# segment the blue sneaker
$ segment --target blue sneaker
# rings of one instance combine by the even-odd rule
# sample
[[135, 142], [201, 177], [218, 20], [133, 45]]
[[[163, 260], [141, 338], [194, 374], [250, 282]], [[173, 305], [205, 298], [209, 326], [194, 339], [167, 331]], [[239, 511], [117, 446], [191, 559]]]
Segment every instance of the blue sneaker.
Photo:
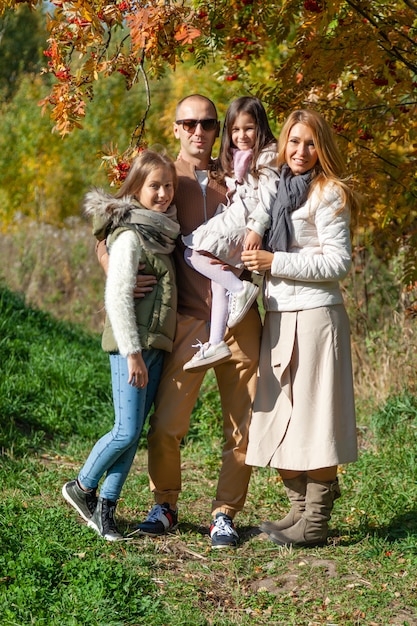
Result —
[[157, 504], [152, 508], [144, 522], [140, 523], [134, 532], [135, 534], [146, 535], [153, 537], [159, 536], [167, 533], [178, 527], [178, 511], [170, 508], [168, 503], [161, 504]]

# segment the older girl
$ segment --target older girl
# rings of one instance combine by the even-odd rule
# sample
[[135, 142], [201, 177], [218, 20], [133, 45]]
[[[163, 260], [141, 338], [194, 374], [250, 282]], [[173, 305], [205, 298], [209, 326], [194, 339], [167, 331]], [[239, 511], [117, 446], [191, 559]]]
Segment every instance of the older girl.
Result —
[[[115, 417], [113, 429], [102, 437], [95, 445], [77, 478], [65, 484], [62, 489], [63, 496], [99, 535], [110, 542], [123, 539], [117, 528], [114, 516], [116, 504], [133, 461], [146, 416], [152, 405], [161, 374], [164, 354], [171, 351], [175, 330], [176, 308], [176, 291], [174, 270], [170, 255], [173, 250], [179, 231], [175, 207], [172, 203], [177, 180], [176, 170], [172, 161], [161, 154], [147, 149], [136, 158], [124, 183], [115, 197], [97, 189], [89, 192], [85, 200], [85, 213], [94, 218], [95, 234], [100, 240], [105, 238], [110, 252], [105, 294], [105, 301], [107, 317], [102, 340], [103, 349], [110, 353], [110, 360]], [[156, 277], [155, 287], [142, 298], [134, 300], [134, 290], [139, 263], [145, 273]], [[96, 493], [99, 481], [105, 475], [98, 499]]]

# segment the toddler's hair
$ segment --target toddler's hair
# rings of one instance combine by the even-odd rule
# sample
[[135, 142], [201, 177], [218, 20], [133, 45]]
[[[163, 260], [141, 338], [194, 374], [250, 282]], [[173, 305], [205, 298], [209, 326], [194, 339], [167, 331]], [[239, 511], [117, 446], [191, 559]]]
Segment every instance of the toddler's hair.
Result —
[[226, 113], [222, 134], [219, 161], [220, 161], [219, 178], [223, 179], [226, 175], [233, 176], [232, 129], [237, 116], [241, 113], [247, 113], [253, 118], [256, 128], [256, 136], [252, 160], [250, 168], [251, 174], [258, 178], [259, 174], [256, 168], [256, 164], [261, 151], [270, 144], [276, 141], [269, 124], [266, 112], [262, 103], [258, 98], [249, 96], [244, 96], [234, 100], [230, 105]]

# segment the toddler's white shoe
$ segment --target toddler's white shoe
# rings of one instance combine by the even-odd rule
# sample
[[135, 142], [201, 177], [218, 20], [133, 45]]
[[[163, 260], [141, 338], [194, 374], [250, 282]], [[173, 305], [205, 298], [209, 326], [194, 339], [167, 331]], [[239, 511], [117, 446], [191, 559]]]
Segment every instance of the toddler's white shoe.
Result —
[[204, 344], [200, 342], [192, 347], [199, 347], [198, 351], [183, 367], [183, 371], [194, 372], [198, 372], [220, 364], [229, 359], [233, 355], [226, 343], [223, 341], [218, 344], [212, 345], [208, 342]]
[[259, 287], [255, 284], [248, 281], [243, 281], [243, 289], [240, 293], [230, 295], [229, 306], [229, 315], [227, 325], [231, 329], [241, 322], [258, 296], [259, 291]]

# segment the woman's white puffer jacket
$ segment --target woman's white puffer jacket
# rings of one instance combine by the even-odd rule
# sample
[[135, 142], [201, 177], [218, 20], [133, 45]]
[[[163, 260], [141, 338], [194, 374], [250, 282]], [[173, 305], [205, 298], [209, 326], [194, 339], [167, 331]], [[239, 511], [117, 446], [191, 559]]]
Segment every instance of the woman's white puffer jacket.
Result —
[[293, 235], [288, 252], [275, 252], [270, 272], [267, 272], [264, 289], [264, 303], [266, 311], [295, 311], [339, 304], [343, 302], [339, 281], [347, 275], [351, 266], [350, 213], [348, 208], [343, 206], [341, 193], [336, 185], [329, 183], [320, 191], [314, 190], [304, 205], [292, 213]]

